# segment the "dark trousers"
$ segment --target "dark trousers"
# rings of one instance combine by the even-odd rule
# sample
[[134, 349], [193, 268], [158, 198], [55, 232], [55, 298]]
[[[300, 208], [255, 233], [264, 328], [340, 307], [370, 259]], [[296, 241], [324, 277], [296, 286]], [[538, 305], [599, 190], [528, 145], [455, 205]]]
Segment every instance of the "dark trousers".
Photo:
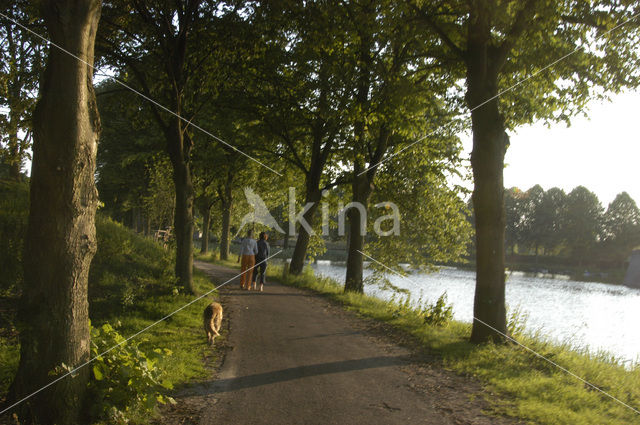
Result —
[[[260, 259], [256, 258], [256, 265], [253, 271], [253, 282], [257, 281], [261, 284], [265, 283], [265, 277], [267, 265], [267, 262], [262, 259]], [[258, 279], [259, 276], [259, 281]]]

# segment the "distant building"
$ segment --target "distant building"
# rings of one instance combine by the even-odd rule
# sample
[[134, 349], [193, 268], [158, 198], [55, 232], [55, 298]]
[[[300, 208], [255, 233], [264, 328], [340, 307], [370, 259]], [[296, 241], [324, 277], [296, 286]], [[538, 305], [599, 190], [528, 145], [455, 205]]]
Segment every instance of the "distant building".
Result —
[[629, 264], [625, 277], [623, 284], [628, 286], [636, 288], [640, 288], [640, 249], [632, 251], [631, 255], [629, 259]]

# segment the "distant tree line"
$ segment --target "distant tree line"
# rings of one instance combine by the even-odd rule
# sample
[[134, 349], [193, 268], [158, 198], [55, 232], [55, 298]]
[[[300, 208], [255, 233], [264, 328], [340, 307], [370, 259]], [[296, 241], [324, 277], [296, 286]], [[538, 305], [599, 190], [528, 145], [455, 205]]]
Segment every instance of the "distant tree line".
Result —
[[575, 265], [599, 265], [607, 267], [618, 267], [624, 264], [633, 248], [640, 246], [640, 209], [627, 192], [619, 193], [605, 210], [596, 195], [583, 186], [578, 186], [567, 194], [561, 188], [553, 187], [546, 191], [538, 184], [524, 191], [516, 187], [505, 189], [505, 208], [506, 218], [505, 241], [507, 255], [511, 254], [552, 256], [565, 258]]

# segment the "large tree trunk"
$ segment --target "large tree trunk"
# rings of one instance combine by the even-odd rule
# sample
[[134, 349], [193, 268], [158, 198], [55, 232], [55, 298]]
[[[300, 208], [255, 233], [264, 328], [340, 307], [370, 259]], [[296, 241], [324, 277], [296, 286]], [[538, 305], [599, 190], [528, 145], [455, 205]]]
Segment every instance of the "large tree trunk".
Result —
[[[373, 189], [372, 184], [377, 166], [361, 175], [364, 166], [361, 162], [361, 156], [367, 153], [355, 151], [353, 163], [352, 200], [355, 204], [363, 206], [365, 210], [363, 214], [356, 208], [350, 208], [347, 213], [349, 220], [349, 235], [347, 251], [347, 267], [345, 281], [345, 291], [363, 293], [364, 289], [363, 276], [363, 260], [364, 239], [366, 231], [366, 213], [370, 196]], [[367, 133], [364, 120], [364, 111], [368, 111], [371, 107], [369, 99], [370, 83], [370, 69], [372, 65], [372, 59], [370, 51], [372, 40], [370, 33], [360, 34], [361, 43], [359, 57], [359, 71], [357, 95], [357, 103], [363, 113], [361, 113], [354, 124], [355, 148], [371, 148], [367, 141]], [[378, 163], [381, 145], [376, 150], [376, 158], [371, 161], [372, 164]], [[378, 142], [382, 142], [386, 139], [380, 138]]]
[[203, 227], [202, 232], [201, 253], [205, 255], [208, 251], [209, 245], [209, 233], [211, 213], [211, 205], [209, 204], [204, 208], [202, 209], [203, 221]]
[[[192, 276], [193, 260], [194, 207], [195, 195], [191, 165], [190, 154], [192, 143], [179, 118], [174, 118], [166, 129], [167, 149], [172, 164], [174, 187], [175, 185], [174, 234], [176, 245], [176, 253], [175, 274], [180, 285], [191, 293], [195, 293]], [[174, 109], [180, 113], [181, 110], [178, 98]]]
[[505, 287], [505, 219], [503, 174], [505, 153], [509, 143], [502, 117], [499, 112], [497, 96], [497, 74], [496, 65], [492, 62], [486, 41], [489, 36], [487, 26], [478, 25], [477, 32], [470, 31], [470, 39], [467, 82], [467, 102], [472, 111], [473, 149], [471, 156], [474, 180], [474, 189], [472, 197], [475, 215], [476, 237], [476, 254], [477, 272], [474, 305], [474, 319], [470, 341], [477, 343], [485, 342], [489, 340], [502, 340], [506, 330]]
[[[18, 400], [31, 394], [65, 373], [64, 366], [74, 368], [89, 359], [90, 349], [87, 285], [90, 263], [96, 251], [95, 214], [98, 198], [94, 180], [98, 136], [100, 124], [92, 83], [92, 67], [51, 46], [38, 102], [33, 118], [34, 138], [30, 199], [31, 203], [24, 259], [24, 286], [19, 313], [21, 353], [20, 364], [11, 389], [11, 399]], [[43, 14], [52, 42], [77, 55], [89, 64], [93, 63], [94, 44], [101, 6], [98, 0], [82, 1], [57, 0], [43, 2]], [[30, 398], [18, 406], [19, 423], [58, 424], [83, 423], [80, 414], [90, 368], [83, 368]]]
[[[289, 268], [289, 273], [296, 275], [301, 274], [304, 268], [305, 259], [309, 244], [311, 235], [302, 225], [298, 225], [298, 235], [296, 241]], [[312, 201], [312, 205], [303, 215], [303, 219], [313, 228], [316, 212], [318, 207], [318, 203], [321, 197], [321, 193], [317, 188], [319, 184], [315, 183], [315, 190], [307, 190], [307, 193], [305, 197], [305, 204]]]
[[[289, 269], [289, 273], [296, 275], [301, 274], [304, 268], [305, 259], [309, 244], [311, 235], [301, 224], [298, 229], [298, 234]], [[308, 222], [311, 227], [313, 226], [315, 213], [317, 209], [317, 202], [303, 215], [304, 219]]]
[[[345, 292], [349, 291], [354, 292], [363, 293], [364, 288], [363, 277], [363, 257], [362, 252], [364, 248], [364, 242], [365, 236], [362, 232], [362, 227], [366, 228], [366, 215], [363, 217], [357, 208], [350, 208], [347, 212], [349, 227], [348, 251], [346, 276], [345, 281]], [[372, 190], [372, 185], [366, 173], [359, 176], [356, 174], [360, 173], [361, 167], [355, 167], [352, 187], [352, 202], [362, 205], [367, 210], [370, 197]]]

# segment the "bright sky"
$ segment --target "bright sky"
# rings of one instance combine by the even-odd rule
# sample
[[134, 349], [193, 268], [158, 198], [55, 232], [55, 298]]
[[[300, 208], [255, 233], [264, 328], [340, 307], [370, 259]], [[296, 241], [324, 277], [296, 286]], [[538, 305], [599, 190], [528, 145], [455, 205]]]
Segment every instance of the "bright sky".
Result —
[[[568, 192], [578, 185], [583, 185], [596, 194], [605, 209], [618, 193], [625, 191], [640, 205], [640, 91], [613, 96], [611, 102], [593, 102], [589, 105], [588, 118], [576, 117], [568, 128], [563, 124], [556, 124], [548, 128], [541, 124], [521, 127], [514, 133], [509, 133], [511, 144], [504, 159], [507, 165], [504, 172], [505, 187], [518, 187], [525, 190], [536, 184], [540, 184], [545, 190], [557, 186]], [[472, 144], [470, 137], [463, 137], [463, 145], [468, 156], [471, 152]]]

